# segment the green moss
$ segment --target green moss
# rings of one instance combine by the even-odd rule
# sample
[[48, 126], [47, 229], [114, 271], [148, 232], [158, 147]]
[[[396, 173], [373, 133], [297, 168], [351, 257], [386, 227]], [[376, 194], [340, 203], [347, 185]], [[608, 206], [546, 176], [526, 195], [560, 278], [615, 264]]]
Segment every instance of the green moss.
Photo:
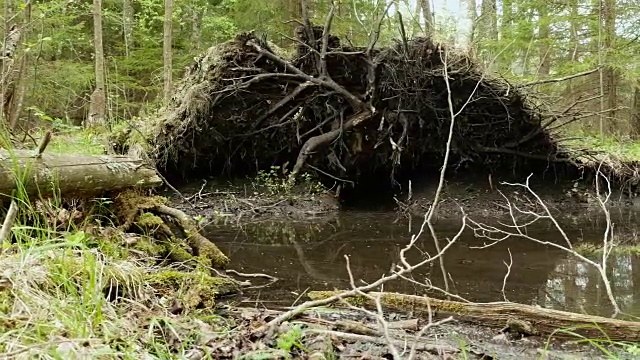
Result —
[[178, 244], [172, 243], [167, 243], [164, 247], [166, 254], [169, 258], [175, 262], [185, 262], [193, 260], [194, 256], [188, 251], [182, 247]]
[[201, 271], [189, 272], [184, 272], [172, 270], [164, 270], [159, 272], [148, 275], [146, 279], [147, 283], [165, 296], [174, 297], [180, 300], [186, 309], [205, 308], [214, 307], [216, 296], [239, 292], [238, 284], [229, 279], [213, 277]]
[[142, 227], [150, 228], [155, 228], [164, 224], [164, 221], [158, 216], [148, 212], [143, 212], [138, 218], [136, 222], [136, 224]]
[[[136, 190], [127, 190], [122, 192], [115, 198], [114, 205], [114, 212], [120, 220], [122, 229], [126, 230], [136, 221], [139, 213], [144, 210], [151, 209], [159, 205], [167, 202], [166, 198], [158, 196], [147, 196]], [[150, 218], [149, 221], [155, 221], [155, 219]]]
[[155, 243], [153, 239], [145, 236], [139, 238], [132, 246], [133, 249], [143, 252], [148, 255], [152, 257], [158, 257], [165, 253], [166, 249], [165, 245]]
[[203, 242], [199, 248], [199, 252], [198, 257], [202, 262], [208, 266], [210, 265], [216, 267], [223, 267], [228, 264], [230, 260], [214, 243], [210, 242]]

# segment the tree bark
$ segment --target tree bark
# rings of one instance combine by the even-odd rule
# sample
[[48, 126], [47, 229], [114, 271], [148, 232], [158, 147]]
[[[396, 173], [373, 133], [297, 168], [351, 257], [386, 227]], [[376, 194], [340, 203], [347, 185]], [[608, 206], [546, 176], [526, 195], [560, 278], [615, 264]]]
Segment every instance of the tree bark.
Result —
[[606, 63], [607, 65], [604, 69], [605, 86], [606, 88], [608, 112], [608, 126], [611, 131], [616, 130], [616, 118], [615, 120], [617, 103], [617, 73], [611, 64], [613, 61], [611, 54], [615, 44], [615, 38], [616, 0], [604, 0], [603, 3], [602, 13], [604, 29], [604, 46]]
[[191, 10], [190, 19], [192, 23], [191, 36], [191, 49], [194, 51], [199, 51], [201, 47], [202, 31], [202, 22], [206, 12], [207, 12], [207, 8], [193, 7]]
[[[17, 125], [18, 120], [22, 111], [24, 100], [24, 96], [26, 92], [26, 83], [24, 73], [26, 70], [29, 52], [24, 52], [21, 56], [20, 65], [14, 75], [15, 90], [10, 102], [8, 114], [9, 129], [13, 131]], [[32, 6], [30, 1], [25, 3], [23, 23], [23, 31], [22, 38], [28, 38], [28, 32], [31, 21], [31, 12]]]
[[[428, 314], [429, 307], [438, 317], [451, 315], [459, 320], [486, 326], [502, 328], [512, 322], [525, 322], [531, 325], [531, 335], [549, 335], [560, 329], [566, 329], [571, 328], [573, 332], [583, 335], [589, 338], [601, 338], [604, 334], [614, 341], [640, 341], [640, 322], [628, 321], [543, 308], [529, 305], [506, 302], [500, 302], [481, 304], [442, 300], [420, 296], [391, 293], [373, 293], [368, 293], [376, 298], [380, 294], [383, 307], [393, 311], [411, 311], [415, 314]], [[312, 291], [307, 295], [314, 300], [327, 298], [344, 291]], [[356, 304], [375, 308], [375, 302], [363, 297], [357, 297]], [[558, 331], [556, 337], [569, 336]]]
[[132, 5], [132, 0], [123, 0], [123, 33], [125, 49], [125, 56], [128, 57], [130, 56], [130, 52], [133, 45], [132, 40], [133, 29], [134, 17], [134, 9]]
[[16, 187], [15, 173], [24, 182], [26, 193], [30, 196], [49, 196], [55, 193], [62, 195], [91, 196], [110, 191], [117, 191], [133, 187], [147, 188], [156, 186], [162, 183], [154, 168], [145, 164], [143, 160], [122, 156], [96, 155], [98, 156], [42, 154], [37, 158], [33, 151], [19, 150], [10, 151], [0, 149], [0, 195], [9, 196]]
[[165, 0], [165, 9], [163, 45], [163, 52], [164, 66], [163, 70], [164, 86], [163, 98], [165, 104], [168, 104], [171, 97], [172, 89], [172, 27], [173, 5], [173, 0]]
[[496, 0], [482, 0], [482, 5], [480, 18], [479, 20], [482, 24], [482, 28], [479, 35], [484, 39], [494, 40], [498, 40], [497, 12], [497, 7]]
[[[578, 35], [579, 23], [580, 19], [578, 9], [578, 0], [570, 0], [569, 3], [570, 16], [569, 20], [570, 26], [570, 45], [568, 61], [571, 63], [575, 63], [578, 58], [578, 51], [580, 43], [579, 44]], [[573, 95], [573, 79], [567, 81], [566, 90], [567, 88], [566, 94]]]
[[477, 52], [476, 43], [476, 33], [478, 26], [478, 21], [477, 4], [475, 0], [467, 0], [468, 11], [471, 22], [471, 26], [468, 39], [470, 52], [472, 57], [476, 57], [475, 56]]
[[551, 58], [550, 53], [551, 49], [550, 42], [550, 21], [548, 8], [546, 3], [540, 3], [538, 10], [538, 14], [539, 18], [538, 23], [538, 33], [539, 51], [539, 55], [538, 78], [548, 78], [551, 67]]
[[90, 104], [90, 108], [87, 125], [91, 127], [105, 125], [106, 107], [106, 101], [104, 63], [103, 43], [102, 24], [102, 0], [93, 0], [94, 39], [95, 53], [95, 89], [91, 96]]
[[[636, 81], [634, 89], [634, 93], [632, 106], [631, 111], [631, 134], [637, 139], [640, 134], [640, 79]], [[640, 287], [637, 288], [640, 289]]]
[[420, 0], [420, 6], [421, 6], [424, 23], [424, 35], [430, 38], [433, 34], [434, 28], [434, 19], [431, 7], [430, 0]]

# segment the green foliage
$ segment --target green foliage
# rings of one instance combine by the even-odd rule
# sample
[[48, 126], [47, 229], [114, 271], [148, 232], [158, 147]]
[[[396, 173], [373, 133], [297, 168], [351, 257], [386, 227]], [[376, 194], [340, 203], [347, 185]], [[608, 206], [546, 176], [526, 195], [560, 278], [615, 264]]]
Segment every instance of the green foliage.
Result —
[[258, 188], [262, 188], [272, 195], [293, 195], [296, 191], [305, 193], [314, 194], [324, 192], [324, 187], [318, 182], [314, 180], [311, 174], [307, 173], [300, 174], [297, 179], [297, 184], [292, 182], [281, 170], [281, 166], [272, 166], [268, 172], [260, 170], [257, 175], [254, 182], [254, 187]]
[[303, 332], [301, 326], [296, 324], [289, 328], [286, 332], [279, 335], [276, 340], [277, 348], [285, 351], [290, 354], [294, 349], [304, 350], [301, 340], [302, 340]]
[[587, 149], [603, 153], [607, 155], [623, 161], [640, 161], [640, 141], [629, 139], [631, 138], [622, 138], [609, 135], [602, 136], [594, 135], [584, 132], [573, 132], [571, 138], [564, 142], [570, 147], [578, 149]]

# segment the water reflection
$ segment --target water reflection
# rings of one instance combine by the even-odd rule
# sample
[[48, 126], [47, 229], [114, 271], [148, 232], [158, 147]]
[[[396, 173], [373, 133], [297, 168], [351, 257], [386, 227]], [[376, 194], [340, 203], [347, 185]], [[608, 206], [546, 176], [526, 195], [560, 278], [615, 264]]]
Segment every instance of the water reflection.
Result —
[[[593, 314], [609, 315], [613, 310], [610, 304], [598, 272], [595, 268], [584, 263], [574, 257], [566, 257], [560, 261], [549, 275], [545, 285], [538, 299], [540, 305], [551, 308], [564, 309]], [[640, 255], [624, 253], [612, 255], [609, 263], [608, 274], [615, 297], [623, 312], [636, 316], [640, 316]]]
[[[412, 230], [407, 219], [397, 219], [393, 213], [346, 213], [316, 223], [268, 222], [237, 227], [229, 225], [210, 226], [207, 233], [233, 258], [233, 267], [246, 272], [262, 272], [272, 274], [282, 279], [272, 288], [261, 292], [260, 299], [266, 301], [280, 301], [288, 305], [305, 289], [333, 289], [350, 287], [343, 255], [349, 255], [353, 275], [361, 281], [371, 282], [386, 274], [397, 261], [400, 250], [418, 229], [421, 219], [412, 220]], [[444, 263], [450, 279], [452, 291], [472, 301], [498, 301], [503, 299], [502, 288], [510, 251], [513, 257], [513, 265], [503, 294], [511, 301], [593, 314], [610, 315], [612, 310], [596, 269], [561, 251], [524, 240], [507, 241], [486, 249], [472, 249], [482, 243], [468, 230], [457, 244], [445, 254]], [[629, 254], [613, 254], [608, 269], [615, 295], [623, 312], [640, 316], [640, 257]], [[566, 218], [563, 226], [569, 238], [597, 242], [601, 238], [603, 227], [602, 218]], [[429, 278], [436, 286], [443, 286], [442, 276], [437, 263], [412, 273], [414, 280], [422, 282]], [[412, 263], [424, 258], [424, 252], [434, 254], [433, 241], [426, 236], [418, 242], [416, 250], [407, 255]], [[424, 289], [408, 280], [387, 285], [386, 290], [418, 294], [424, 293]], [[540, 224], [529, 229], [529, 234], [535, 237], [550, 240], [558, 237], [550, 224]], [[618, 236], [635, 233], [634, 221], [629, 221], [628, 213], [616, 218]], [[440, 238], [451, 237], [458, 231], [460, 223], [455, 222], [438, 223], [437, 230]]]

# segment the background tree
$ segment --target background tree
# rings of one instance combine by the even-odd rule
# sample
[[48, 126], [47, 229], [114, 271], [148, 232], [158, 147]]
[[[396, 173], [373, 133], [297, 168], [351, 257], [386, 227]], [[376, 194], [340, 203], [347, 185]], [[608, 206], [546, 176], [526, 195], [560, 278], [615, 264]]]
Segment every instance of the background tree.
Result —
[[[0, 0], [5, 11], [3, 23], [16, 23], [22, 35], [15, 50], [16, 68], [21, 68], [17, 89], [23, 88], [23, 101], [18, 101], [21, 96], [7, 95], [14, 104], [24, 103], [24, 107], [5, 104], [3, 116], [9, 117], [9, 109], [15, 109], [14, 121], [24, 120], [33, 123], [42, 120], [75, 125], [93, 122], [87, 114], [103, 114], [90, 106], [103, 104], [111, 123], [137, 116], [160, 105], [165, 98], [166, 75], [180, 76], [187, 65], [209, 47], [231, 38], [239, 31], [256, 30], [285, 51], [291, 52], [296, 43], [290, 39], [293, 29], [302, 18], [299, 0], [185, 0], [173, 4], [171, 38], [172, 49], [171, 64], [165, 64], [166, 9], [164, 0], [100, 0], [100, 17], [93, 2], [58, 0], [31, 3], [14, 0]], [[640, 49], [640, 17], [636, 0], [572, 0], [557, 2], [538, 0], [458, 0], [463, 6], [459, 13], [448, 14], [440, 8], [454, 2], [414, 0], [336, 0], [337, 9], [333, 29], [346, 45], [365, 46], [376, 18], [390, 3], [394, 5], [384, 25], [379, 44], [388, 45], [399, 36], [397, 10], [401, 13], [409, 36], [424, 36], [426, 31], [439, 41], [454, 42], [500, 75], [519, 82], [527, 82], [579, 73], [602, 65], [602, 87], [599, 72], [560, 83], [534, 87], [552, 106], [563, 107], [582, 100], [578, 107], [595, 114], [570, 127], [570, 131], [600, 133], [600, 113], [603, 119], [603, 133], [619, 136], [629, 136], [640, 133], [640, 120], [637, 90], [640, 73], [636, 54]], [[307, 0], [312, 22], [322, 23], [332, 0]], [[31, 4], [31, 21], [23, 25], [26, 14], [22, 11], [25, 3]], [[466, 21], [470, 24], [464, 31], [470, 36], [456, 39], [455, 35]], [[9, 44], [10, 27], [5, 26], [3, 48]], [[102, 33], [103, 56], [99, 56], [99, 29]], [[3, 92], [11, 91], [12, 86], [4, 86]], [[103, 96], [95, 90], [103, 88]]]
[[102, 0], [93, 0], [94, 42], [95, 54], [95, 88], [91, 96], [90, 105], [90, 110], [86, 125], [90, 126], [105, 125], [106, 105], [106, 89], [105, 82], [104, 59], [103, 41], [102, 20]]
[[172, 32], [173, 0], [165, 0], [165, 6], [163, 38], [163, 52], [164, 66], [163, 70], [164, 88], [164, 103], [167, 104], [171, 98], [172, 88], [172, 70], [173, 72], [172, 63]]

